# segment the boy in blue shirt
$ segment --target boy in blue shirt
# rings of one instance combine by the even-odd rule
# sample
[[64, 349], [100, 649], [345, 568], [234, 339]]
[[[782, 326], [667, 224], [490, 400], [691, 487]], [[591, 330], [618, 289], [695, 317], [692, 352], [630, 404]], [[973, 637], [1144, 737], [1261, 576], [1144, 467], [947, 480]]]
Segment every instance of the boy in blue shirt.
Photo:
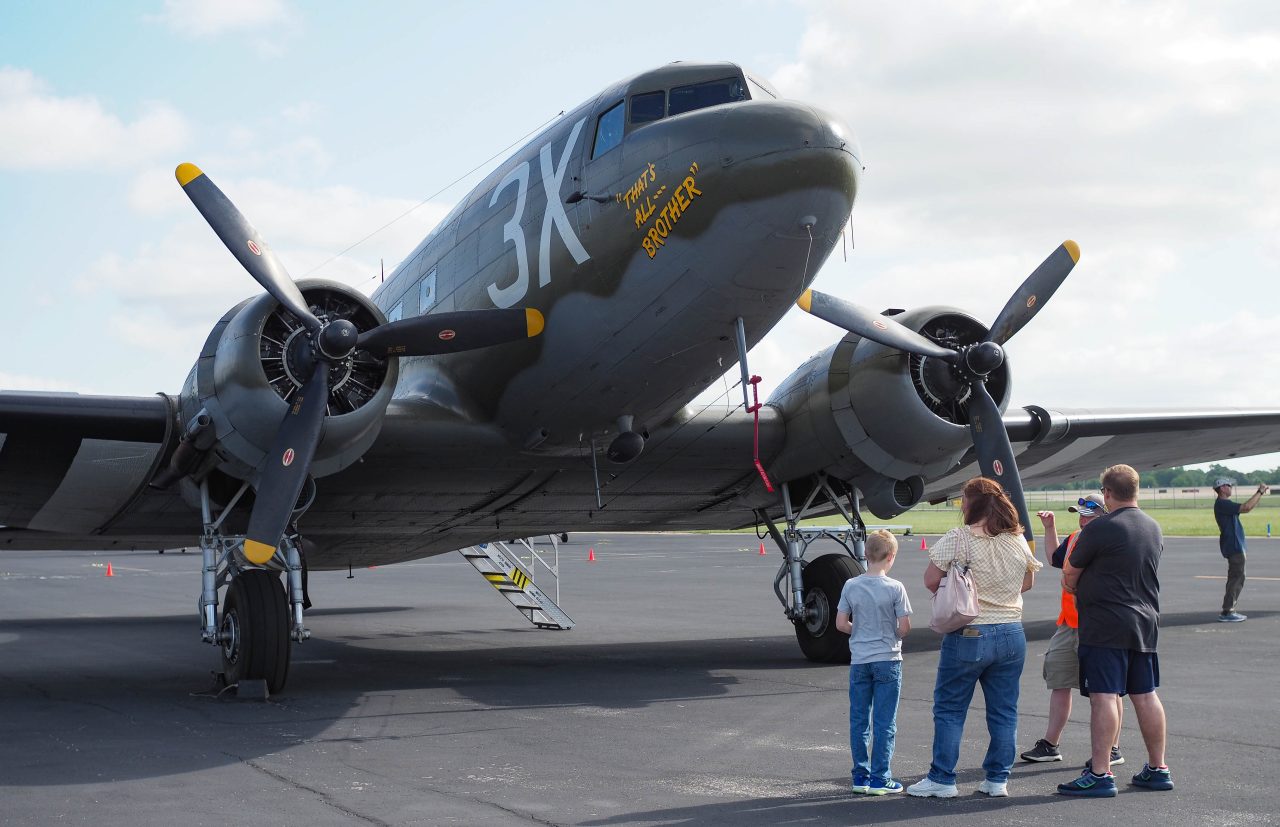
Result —
[[840, 595], [836, 625], [839, 630], [850, 635], [850, 740], [853, 759], [852, 789], [855, 793], [882, 795], [903, 790], [903, 785], [892, 777], [890, 765], [896, 734], [896, 715], [901, 685], [901, 640], [910, 630], [911, 606], [903, 583], [886, 576], [896, 558], [897, 540], [883, 528], [870, 534], [866, 540], [867, 573], [846, 582]]

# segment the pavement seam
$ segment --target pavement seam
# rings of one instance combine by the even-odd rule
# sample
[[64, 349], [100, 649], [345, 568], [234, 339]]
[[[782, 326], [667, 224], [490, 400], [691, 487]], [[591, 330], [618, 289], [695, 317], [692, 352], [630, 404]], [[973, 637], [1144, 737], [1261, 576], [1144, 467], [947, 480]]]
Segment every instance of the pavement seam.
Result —
[[231, 753], [223, 753], [229, 757], [233, 758], [271, 778], [297, 789], [311, 793], [319, 798], [322, 803], [348, 816], [382, 827], [394, 827], [391, 823], [358, 812], [337, 802], [328, 793], [293, 780], [280, 773], [273, 771], [253, 760], [245, 759]]

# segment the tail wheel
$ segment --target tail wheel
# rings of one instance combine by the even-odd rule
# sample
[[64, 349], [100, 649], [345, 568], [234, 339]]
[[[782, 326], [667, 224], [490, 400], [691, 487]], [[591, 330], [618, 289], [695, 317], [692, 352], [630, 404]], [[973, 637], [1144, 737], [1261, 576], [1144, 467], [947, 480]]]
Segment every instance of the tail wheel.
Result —
[[836, 629], [835, 622], [840, 595], [846, 581], [863, 573], [857, 561], [846, 554], [827, 554], [805, 564], [802, 571], [804, 585], [805, 618], [795, 624], [797, 640], [806, 658], [812, 661], [826, 663], [850, 663], [849, 636]]
[[261, 679], [266, 681], [269, 691], [274, 694], [282, 690], [286, 682], [290, 663], [290, 644], [287, 600], [278, 575], [261, 569], [249, 569], [235, 577], [228, 588], [220, 626], [223, 670], [228, 684], [235, 684], [244, 679]]

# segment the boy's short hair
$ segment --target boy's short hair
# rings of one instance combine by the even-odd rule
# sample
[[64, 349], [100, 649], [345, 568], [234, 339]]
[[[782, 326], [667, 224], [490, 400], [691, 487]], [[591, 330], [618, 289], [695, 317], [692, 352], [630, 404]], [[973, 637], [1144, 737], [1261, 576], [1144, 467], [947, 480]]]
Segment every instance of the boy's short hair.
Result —
[[865, 546], [865, 551], [868, 562], [879, 563], [887, 559], [897, 551], [898, 543], [895, 537], [888, 530], [880, 529], [868, 534]]

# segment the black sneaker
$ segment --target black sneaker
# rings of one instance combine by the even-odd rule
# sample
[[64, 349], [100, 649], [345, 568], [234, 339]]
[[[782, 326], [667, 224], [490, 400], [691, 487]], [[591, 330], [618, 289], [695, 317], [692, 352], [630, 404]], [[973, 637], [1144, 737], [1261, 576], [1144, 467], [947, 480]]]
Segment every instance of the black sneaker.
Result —
[[1031, 750], [1020, 754], [1022, 760], [1030, 762], [1051, 762], [1063, 760], [1058, 746], [1054, 745], [1044, 739], [1039, 739]]
[[[1117, 746], [1112, 746], [1110, 753], [1110, 765], [1119, 765], [1125, 763], [1125, 759]], [[1092, 763], [1091, 758], [1086, 761], [1085, 769], [1092, 771]]]
[[1172, 790], [1174, 787], [1168, 767], [1156, 769], [1144, 764], [1143, 770], [1133, 776], [1132, 781], [1133, 785], [1153, 790], [1165, 791]]

